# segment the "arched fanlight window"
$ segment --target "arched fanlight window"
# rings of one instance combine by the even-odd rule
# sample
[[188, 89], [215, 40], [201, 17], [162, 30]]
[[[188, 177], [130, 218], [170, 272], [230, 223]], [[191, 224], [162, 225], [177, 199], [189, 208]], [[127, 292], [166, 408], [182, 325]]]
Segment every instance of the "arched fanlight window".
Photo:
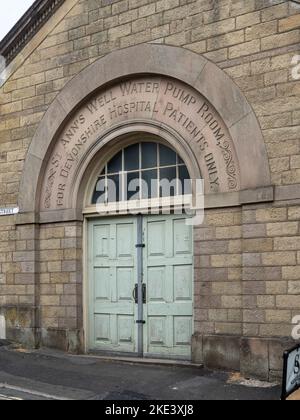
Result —
[[191, 194], [191, 189], [190, 176], [187, 168], [184, 162], [175, 151], [165, 145], [154, 142], [141, 142], [127, 147], [118, 152], [105, 166], [96, 183], [93, 194], [92, 200], [92, 204], [108, 202], [116, 202], [132, 200], [155, 199], [162, 197], [175, 196]]

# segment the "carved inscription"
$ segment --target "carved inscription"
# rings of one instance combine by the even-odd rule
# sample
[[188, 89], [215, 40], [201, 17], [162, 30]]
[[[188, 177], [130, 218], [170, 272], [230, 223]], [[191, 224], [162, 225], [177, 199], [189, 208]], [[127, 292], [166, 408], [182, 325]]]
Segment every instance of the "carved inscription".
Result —
[[43, 184], [41, 209], [57, 209], [66, 207], [69, 196], [70, 186], [79, 164], [85, 153], [95, 142], [100, 141], [103, 133], [117, 124], [134, 121], [148, 121], [171, 128], [176, 131], [188, 142], [198, 160], [206, 186], [207, 192], [232, 191], [239, 189], [239, 170], [233, 144], [228, 131], [221, 118], [210, 104], [197, 92], [180, 82], [165, 78], [152, 77], [130, 81], [124, 81], [106, 91], [96, 95], [86, 103], [73, 115], [56, 142], [53, 153], [49, 161]]

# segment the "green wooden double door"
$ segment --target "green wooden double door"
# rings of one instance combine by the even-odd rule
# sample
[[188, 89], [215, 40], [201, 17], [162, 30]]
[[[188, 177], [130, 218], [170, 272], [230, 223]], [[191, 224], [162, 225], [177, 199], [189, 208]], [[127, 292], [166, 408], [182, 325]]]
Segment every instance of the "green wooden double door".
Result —
[[[123, 353], [142, 354], [146, 357], [165, 357], [191, 359], [191, 339], [193, 332], [193, 246], [192, 227], [187, 225], [185, 216], [162, 216], [156, 215], [93, 220], [89, 224], [89, 336], [89, 350]], [[136, 294], [142, 290], [142, 296]], [[139, 281], [143, 287], [138, 288]]]

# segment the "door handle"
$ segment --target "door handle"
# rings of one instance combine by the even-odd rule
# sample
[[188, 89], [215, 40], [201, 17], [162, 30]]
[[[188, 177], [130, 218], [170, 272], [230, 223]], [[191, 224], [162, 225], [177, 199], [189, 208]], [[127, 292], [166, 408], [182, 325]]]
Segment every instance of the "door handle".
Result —
[[[143, 304], [146, 304], [147, 302], [147, 291], [146, 284], [143, 284], [142, 287], [142, 298]], [[135, 304], [137, 304], [139, 303], [138, 298], [138, 288], [139, 288], [138, 284], [136, 284], [133, 290], [133, 294], [132, 295], [135, 302]]]
[[133, 298], [135, 302], [135, 304], [138, 304], [138, 284], [136, 284], [133, 290]]

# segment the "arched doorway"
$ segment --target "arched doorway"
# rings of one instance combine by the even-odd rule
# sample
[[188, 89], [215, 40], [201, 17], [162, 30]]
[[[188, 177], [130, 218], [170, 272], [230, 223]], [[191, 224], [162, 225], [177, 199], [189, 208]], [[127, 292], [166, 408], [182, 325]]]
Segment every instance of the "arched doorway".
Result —
[[[102, 176], [106, 178], [116, 173], [108, 173], [108, 163], [122, 151], [122, 159], [127, 148], [139, 143], [147, 142], [161, 144], [173, 150], [176, 156], [176, 174], [180, 165], [186, 166], [191, 179], [203, 178], [205, 185], [205, 207], [212, 208], [239, 206], [243, 203], [270, 201], [270, 176], [265, 147], [259, 125], [253, 111], [236, 85], [217, 67], [202, 57], [182, 49], [158, 45], [147, 44], [114, 53], [97, 61], [72, 80], [60, 93], [45, 115], [36, 133], [27, 156], [22, 178], [21, 192], [19, 202], [20, 209], [38, 228], [46, 224], [62, 224], [74, 222], [78, 228], [74, 234], [76, 266], [71, 275], [53, 275], [54, 279], [76, 282], [76, 294], [71, 312], [67, 307], [66, 312], [76, 314], [76, 347], [82, 349], [97, 348], [95, 331], [89, 331], [89, 302], [96, 296], [86, 286], [94, 276], [88, 273], [87, 257], [89, 253], [89, 237], [95, 229], [104, 232], [107, 221], [99, 219], [89, 223], [89, 219], [98, 216], [92, 199], [97, 179]], [[112, 230], [128, 231], [126, 238], [137, 235], [137, 218], [125, 224], [123, 218], [117, 219], [120, 215], [111, 209], [109, 226], [113, 226]], [[162, 350], [156, 351], [160, 347], [157, 331], [164, 331], [161, 319], [154, 328], [155, 348], [143, 347], [144, 353], [164, 355]], [[165, 351], [169, 355], [188, 357], [191, 338], [182, 337], [178, 337], [182, 352]], [[152, 224], [169, 225], [169, 236], [174, 238], [176, 218], [170, 215], [168, 221], [157, 214]], [[137, 348], [133, 334], [126, 334], [122, 339], [123, 351], [136, 352]], [[50, 333], [43, 316], [38, 317], [38, 328], [44, 330], [47, 338]], [[178, 331], [188, 331], [189, 337], [194, 330], [186, 323], [180, 320]], [[132, 325], [132, 321], [123, 318], [119, 331], [131, 331], [125, 325]], [[184, 230], [178, 244], [189, 244], [190, 237]], [[109, 229], [99, 242], [115, 240]], [[150, 216], [141, 227], [147, 232], [152, 220]], [[99, 331], [109, 325], [102, 316]], [[40, 292], [36, 287], [38, 310], [43, 309], [38, 297]], [[130, 271], [136, 272], [139, 268], [131, 261]], [[105, 341], [105, 331], [100, 334], [98, 342]], [[158, 318], [165, 316], [174, 317], [177, 310], [171, 315], [158, 313]], [[100, 308], [100, 316], [107, 315], [104, 306]], [[73, 340], [68, 330], [66, 329], [67, 342]], [[66, 251], [62, 249], [59, 258], [65, 258]], [[194, 315], [186, 312], [181, 316], [189, 318]], [[69, 238], [60, 242], [67, 245], [71, 242]], [[125, 290], [128, 298], [132, 284]], [[144, 243], [132, 240], [133, 246]], [[149, 342], [148, 331], [143, 343]], [[66, 269], [72, 268], [71, 264], [63, 264]], [[149, 169], [138, 167], [140, 173]], [[115, 337], [119, 327], [113, 327]], [[56, 334], [55, 328], [51, 328], [51, 335]], [[100, 286], [99, 297], [103, 293], [101, 288], [105, 281]], [[196, 270], [191, 278], [196, 281]], [[183, 250], [192, 259], [193, 254]], [[99, 261], [104, 267], [108, 261]], [[135, 320], [145, 322], [137, 315]], [[41, 274], [37, 271], [37, 284]], [[85, 236], [81, 236], [82, 225]], [[165, 327], [166, 335], [170, 329]], [[142, 148], [139, 144], [139, 154]]]
[[[91, 194], [88, 194], [88, 212], [89, 216], [99, 213], [110, 217], [89, 217], [87, 223], [87, 252], [88, 258], [86, 278], [87, 292], [89, 299], [86, 316], [89, 334], [87, 342], [89, 350], [130, 353], [151, 357], [171, 357], [191, 359], [191, 339], [193, 332], [193, 235], [192, 226], [186, 223], [187, 217], [184, 206], [189, 202], [182, 197], [190, 197], [192, 190], [190, 176], [186, 165], [175, 150], [158, 141], [157, 137], [140, 135], [140, 142], [133, 142], [120, 150], [101, 166]], [[111, 218], [112, 214], [117, 213], [119, 209], [128, 216]], [[93, 213], [92, 206], [96, 206]]]

